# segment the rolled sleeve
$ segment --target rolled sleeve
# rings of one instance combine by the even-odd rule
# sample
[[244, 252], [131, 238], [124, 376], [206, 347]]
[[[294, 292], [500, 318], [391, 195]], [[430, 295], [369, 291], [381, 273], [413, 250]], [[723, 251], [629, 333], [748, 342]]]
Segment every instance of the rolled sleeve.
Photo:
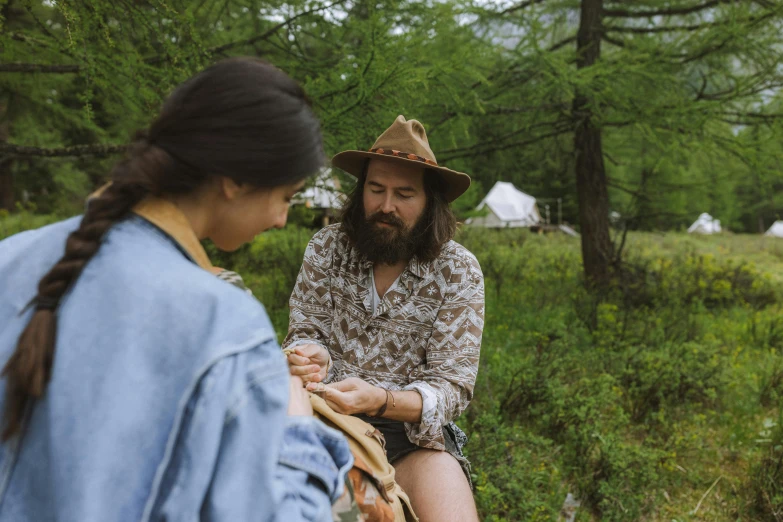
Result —
[[473, 257], [459, 281], [454, 281], [439, 310], [433, 326], [433, 333], [426, 346], [427, 361], [423, 370], [419, 371], [415, 381], [406, 386], [404, 390], [414, 390], [420, 393], [423, 402], [421, 423], [417, 424], [406, 423], [406, 430], [409, 440], [421, 446], [440, 450], [445, 449], [442, 427], [457, 418], [468, 406], [472, 398], [478, 370], [481, 341], [484, 324], [484, 280], [478, 263]]

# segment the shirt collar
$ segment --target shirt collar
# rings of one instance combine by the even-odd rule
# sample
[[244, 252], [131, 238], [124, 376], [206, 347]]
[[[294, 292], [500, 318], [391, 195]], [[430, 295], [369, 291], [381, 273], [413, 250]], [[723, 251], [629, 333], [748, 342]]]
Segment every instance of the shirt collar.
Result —
[[[433, 262], [425, 262], [420, 260], [414, 256], [409, 262], [406, 268], [406, 270], [415, 276], [421, 279], [425, 278], [429, 274], [432, 269]], [[360, 266], [368, 275], [370, 270], [373, 266], [373, 263], [366, 258], [357, 252], [360, 257]]]
[[422, 261], [417, 257], [413, 257], [410, 261], [407, 268], [411, 273], [420, 278], [426, 277], [430, 272], [432, 268], [432, 262], [426, 262]]

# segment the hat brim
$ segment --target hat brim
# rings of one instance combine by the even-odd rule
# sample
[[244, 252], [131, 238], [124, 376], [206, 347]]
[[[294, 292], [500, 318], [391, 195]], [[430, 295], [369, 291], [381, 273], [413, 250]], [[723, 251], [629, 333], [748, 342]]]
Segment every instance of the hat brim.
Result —
[[339, 153], [332, 158], [332, 165], [357, 178], [361, 175], [366, 159], [384, 159], [391, 161], [416, 165], [426, 169], [438, 172], [445, 182], [446, 186], [446, 199], [451, 203], [466, 192], [471, 183], [471, 178], [466, 174], [443, 167], [430, 165], [416, 160], [364, 151], [351, 150]]

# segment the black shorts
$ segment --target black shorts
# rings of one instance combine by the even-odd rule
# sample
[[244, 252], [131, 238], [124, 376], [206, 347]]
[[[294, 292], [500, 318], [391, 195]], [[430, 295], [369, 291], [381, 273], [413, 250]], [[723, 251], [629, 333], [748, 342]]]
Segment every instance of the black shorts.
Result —
[[[356, 416], [378, 429], [384, 435], [387, 458], [391, 464], [408, 454], [422, 448], [408, 439], [403, 422], [382, 418], [376, 418], [361, 414]], [[445, 451], [453, 456], [459, 463], [472, 489], [471, 470], [470, 464], [463, 454], [457, 440], [456, 427], [452, 424], [448, 424], [442, 428], [445, 442]]]

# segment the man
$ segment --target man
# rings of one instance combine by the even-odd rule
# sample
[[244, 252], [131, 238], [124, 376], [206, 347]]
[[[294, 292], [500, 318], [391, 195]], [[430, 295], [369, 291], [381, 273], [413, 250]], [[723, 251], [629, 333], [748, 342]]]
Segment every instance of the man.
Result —
[[477, 371], [484, 318], [484, 284], [479, 264], [471, 253], [452, 240], [457, 224], [449, 204], [469, 188], [470, 177], [438, 165], [421, 123], [399, 116], [368, 152], [348, 151], [336, 155], [332, 164], [359, 178], [356, 188], [343, 209], [342, 223], [321, 229], [310, 242], [290, 302], [290, 325], [284, 348], [295, 350], [289, 356], [292, 374], [301, 376], [310, 391], [318, 392], [337, 412], [362, 416], [385, 435], [387, 455], [396, 468], [398, 482], [409, 495], [414, 509], [422, 521], [473, 521], [478, 520], [470, 486], [469, 464], [460, 451], [467, 437], [453, 423], [471, 401]]

